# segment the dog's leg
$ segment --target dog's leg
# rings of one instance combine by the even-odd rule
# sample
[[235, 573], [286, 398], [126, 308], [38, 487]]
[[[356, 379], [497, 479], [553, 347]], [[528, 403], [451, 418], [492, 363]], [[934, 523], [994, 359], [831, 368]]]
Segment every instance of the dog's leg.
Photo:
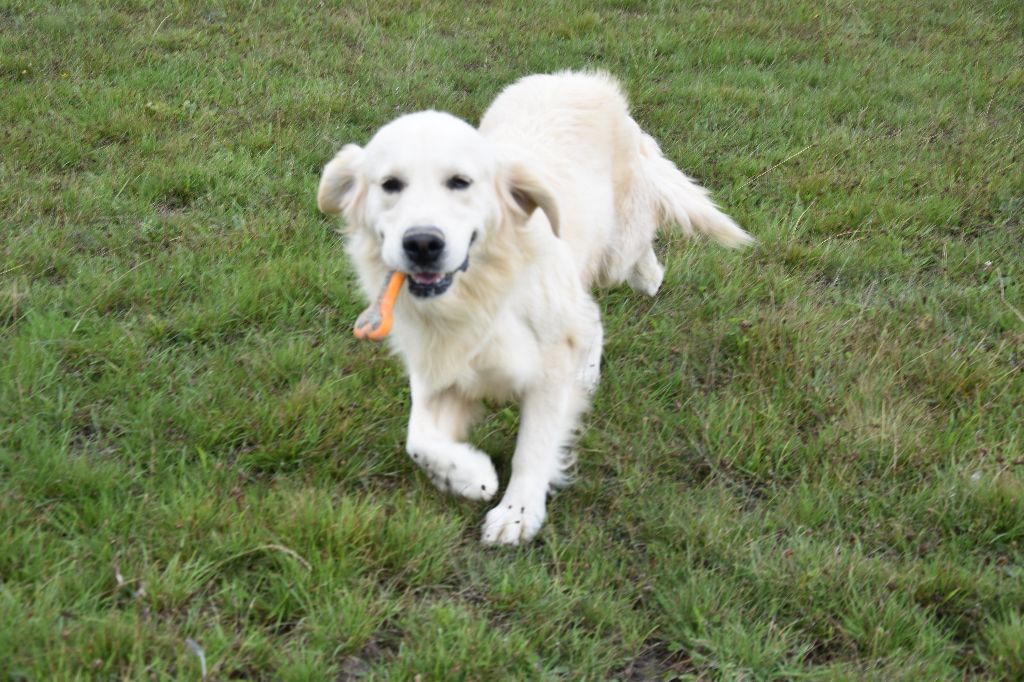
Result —
[[407, 443], [407, 453], [430, 477], [434, 484], [443, 491], [454, 493], [470, 499], [487, 500], [492, 499], [498, 488], [497, 475], [489, 456], [461, 441], [466, 438], [477, 408], [476, 404], [459, 395], [454, 389], [432, 392], [413, 378], [412, 383], [412, 405]]
[[658, 291], [663, 280], [664, 270], [658, 260], [653, 248], [649, 248], [636, 262], [628, 278], [628, 284], [633, 290], [653, 297]]
[[500, 503], [488, 513], [483, 527], [482, 540], [485, 544], [517, 544], [528, 541], [538, 532], [546, 516], [546, 498], [550, 487], [564, 482], [568, 455], [566, 449], [575, 429], [578, 417], [584, 404], [583, 394], [578, 385], [567, 378], [561, 381], [550, 381], [524, 395], [521, 410], [521, 421], [509, 484]]
[[581, 385], [588, 395], [593, 395], [597, 388], [600, 378], [600, 374], [603, 343], [603, 329], [598, 325], [584, 356], [583, 362], [579, 376]]
[[600, 378], [601, 362], [603, 347], [603, 327], [600, 320], [600, 311], [595, 302], [591, 301], [591, 310], [592, 318], [588, 340], [586, 341], [579, 374], [579, 382], [588, 396], [593, 396], [597, 388]]

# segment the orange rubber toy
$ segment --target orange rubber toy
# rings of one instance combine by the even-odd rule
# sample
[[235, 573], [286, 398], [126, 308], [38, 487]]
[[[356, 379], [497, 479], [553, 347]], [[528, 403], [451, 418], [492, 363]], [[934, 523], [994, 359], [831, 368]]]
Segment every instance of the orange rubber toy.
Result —
[[380, 294], [376, 300], [358, 316], [353, 332], [357, 338], [378, 341], [383, 340], [390, 333], [393, 323], [393, 308], [406, 277], [405, 273], [391, 270], [386, 278]]

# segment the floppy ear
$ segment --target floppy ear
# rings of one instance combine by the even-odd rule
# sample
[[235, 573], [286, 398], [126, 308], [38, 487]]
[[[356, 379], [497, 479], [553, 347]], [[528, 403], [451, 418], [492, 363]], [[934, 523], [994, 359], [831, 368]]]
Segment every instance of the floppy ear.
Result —
[[363, 149], [354, 143], [343, 147], [331, 161], [324, 167], [318, 191], [318, 207], [321, 212], [332, 215], [348, 211], [353, 205], [357, 196], [362, 192], [362, 183], [359, 171], [364, 155]]
[[548, 188], [549, 184], [523, 162], [515, 161], [506, 164], [499, 178], [499, 193], [508, 208], [525, 222], [537, 208], [543, 210], [556, 236], [559, 236], [559, 217], [554, 197]]

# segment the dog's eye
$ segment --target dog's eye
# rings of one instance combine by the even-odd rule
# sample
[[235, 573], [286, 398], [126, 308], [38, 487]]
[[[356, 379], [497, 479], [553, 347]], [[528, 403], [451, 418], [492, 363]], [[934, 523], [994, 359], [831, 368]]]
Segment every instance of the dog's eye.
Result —
[[472, 182], [471, 180], [462, 176], [456, 175], [449, 178], [446, 182], [446, 187], [451, 190], [463, 190], [468, 188]]
[[382, 183], [381, 188], [387, 193], [391, 194], [400, 192], [405, 186], [401, 180], [393, 177], [387, 177]]

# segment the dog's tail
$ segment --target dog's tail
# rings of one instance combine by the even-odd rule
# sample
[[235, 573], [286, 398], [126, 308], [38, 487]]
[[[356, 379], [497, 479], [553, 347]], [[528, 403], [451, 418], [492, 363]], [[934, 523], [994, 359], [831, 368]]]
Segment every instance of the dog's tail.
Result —
[[658, 144], [650, 135], [641, 132], [640, 156], [644, 173], [652, 191], [663, 221], [675, 222], [686, 234], [692, 234], [695, 230], [712, 238], [727, 247], [737, 248], [751, 244], [756, 240], [719, 209], [710, 199], [708, 191], [681, 172], [672, 162], [664, 157]]

